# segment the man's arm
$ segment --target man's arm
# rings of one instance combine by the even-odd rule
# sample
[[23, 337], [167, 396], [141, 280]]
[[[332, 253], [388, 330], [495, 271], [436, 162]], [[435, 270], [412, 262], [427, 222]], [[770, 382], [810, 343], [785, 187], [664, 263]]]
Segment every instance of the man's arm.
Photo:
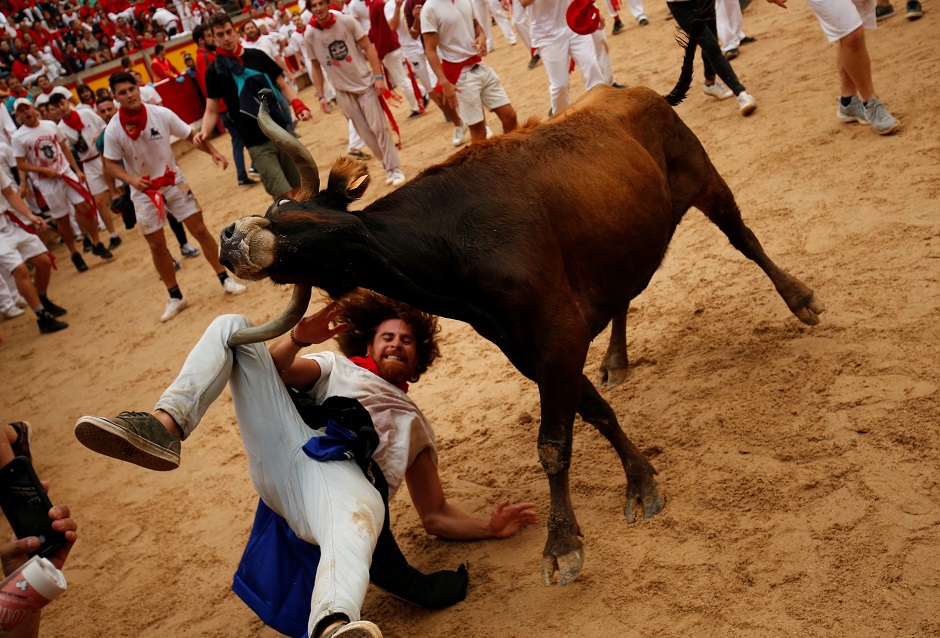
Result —
[[405, 477], [411, 499], [427, 533], [450, 540], [479, 540], [499, 538], [506, 538], [525, 526], [537, 524], [539, 520], [532, 503], [521, 503], [513, 505], [507, 500], [500, 502], [489, 519], [473, 518], [446, 501], [437, 468], [432, 460], [430, 448], [424, 448], [406, 472]]
[[374, 84], [374, 88], [378, 96], [384, 95], [388, 90], [388, 86], [382, 72], [382, 66], [374, 46], [368, 36], [364, 36], [357, 41], [357, 44], [363, 52], [373, 71], [375, 80]]
[[85, 181], [85, 176], [78, 165], [65, 139], [59, 141], [60, 147], [70, 166], [78, 177], [80, 181]]
[[448, 80], [445, 76], [440, 58], [437, 51], [438, 35], [436, 32], [426, 32], [422, 34], [424, 42], [426, 56], [428, 63], [435, 75], [438, 79], [442, 89], [445, 104], [456, 110], [458, 107], [456, 95], [458, 91], [455, 85]]
[[325, 96], [325, 80], [318, 60], [314, 56], [311, 60], [311, 65], [310, 69], [312, 75], [316, 93], [321, 111], [326, 114], [330, 114], [332, 110]]
[[187, 138], [197, 149], [206, 153], [212, 158], [215, 164], [225, 170], [228, 165], [228, 160], [218, 152], [218, 151], [207, 138], [203, 137], [198, 145], [196, 142], [197, 135], [201, 137], [202, 133], [197, 134], [195, 130], [191, 128]]
[[45, 230], [47, 226], [45, 222], [42, 218], [37, 216], [32, 213], [17, 191], [12, 184], [0, 191], [10, 205], [16, 213], [36, 226], [41, 230]]
[[397, 30], [401, 20], [401, 8], [403, 4], [404, 0], [395, 0], [393, 4], [395, 8], [394, 13], [389, 19], [387, 16], [387, 21], [390, 28], [393, 32], [397, 32]]
[[321, 368], [315, 360], [301, 358], [297, 356], [304, 344], [312, 345], [322, 343], [349, 329], [348, 324], [340, 324], [331, 329], [330, 323], [342, 312], [334, 301], [314, 314], [301, 320], [292, 330], [290, 334], [268, 347], [279, 376], [286, 386], [302, 391], [310, 390], [321, 376]]
[[219, 98], [207, 98], [205, 111], [200, 132], [197, 135], [193, 142], [195, 146], [200, 147], [215, 127], [217, 123], [219, 114]]
[[111, 175], [114, 179], [122, 181], [126, 183], [140, 191], [147, 190], [152, 185], [150, 181], [141, 177], [135, 176], [126, 171], [119, 161], [113, 160], [103, 156], [103, 163], [105, 172]]
[[312, 116], [309, 109], [299, 98], [296, 92], [293, 88], [286, 80], [285, 76], [282, 74], [277, 77], [277, 83], [280, 90], [284, 96], [290, 103], [298, 120], [303, 121], [310, 120]]

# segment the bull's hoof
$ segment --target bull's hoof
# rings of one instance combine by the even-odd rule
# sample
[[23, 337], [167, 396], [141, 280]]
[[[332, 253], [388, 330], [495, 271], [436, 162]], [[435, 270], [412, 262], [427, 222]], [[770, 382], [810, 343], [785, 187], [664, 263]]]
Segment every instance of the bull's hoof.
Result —
[[543, 557], [542, 570], [542, 582], [543, 586], [550, 586], [553, 581], [553, 576], [557, 570], [558, 575], [557, 584], [560, 586], [565, 586], [573, 581], [579, 574], [583, 566], [583, 548], [579, 548], [564, 555], [557, 556], [553, 553]]
[[642, 513], [642, 519], [649, 519], [661, 512], [665, 504], [665, 496], [660, 490], [654, 478], [650, 477], [643, 479], [631, 479], [628, 484], [624, 513], [628, 524], [636, 522], [638, 514]]
[[600, 369], [601, 374], [599, 375], [597, 385], [602, 385], [607, 384], [608, 387], [614, 387], [623, 383], [627, 378], [628, 374], [628, 370], [627, 366], [614, 366], [602, 365]]
[[815, 293], [811, 293], [808, 300], [792, 309], [793, 312], [800, 321], [807, 325], [817, 325], [820, 321], [818, 316], [826, 310], [825, 306], [818, 298]]

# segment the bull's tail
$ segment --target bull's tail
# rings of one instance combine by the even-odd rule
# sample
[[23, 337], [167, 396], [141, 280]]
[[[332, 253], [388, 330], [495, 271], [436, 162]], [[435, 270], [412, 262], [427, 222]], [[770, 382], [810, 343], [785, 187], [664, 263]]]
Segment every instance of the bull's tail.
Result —
[[699, 36], [707, 24], [706, 20], [713, 4], [709, 0], [700, 1], [690, 33], [686, 34], [681, 28], [677, 26], [676, 41], [685, 49], [685, 53], [679, 79], [671, 92], [663, 98], [674, 108], [685, 99], [692, 82], [694, 57]]

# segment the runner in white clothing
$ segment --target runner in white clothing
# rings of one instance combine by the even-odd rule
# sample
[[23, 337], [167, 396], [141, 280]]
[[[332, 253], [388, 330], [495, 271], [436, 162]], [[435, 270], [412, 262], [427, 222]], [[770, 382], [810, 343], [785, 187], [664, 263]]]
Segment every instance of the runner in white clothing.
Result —
[[56, 112], [59, 129], [65, 137], [76, 159], [80, 162], [86, 178], [86, 185], [94, 198], [98, 214], [110, 234], [109, 251], [121, 245], [121, 239], [116, 231], [111, 210], [112, 194], [118, 197], [114, 179], [104, 172], [102, 159], [96, 147], [96, 139], [106, 126], [104, 120], [92, 109], [73, 109], [68, 99], [60, 94], [54, 94], [49, 101], [49, 109]]
[[519, 0], [522, 5], [530, 8], [530, 34], [533, 47], [538, 48], [545, 69], [549, 77], [551, 106], [550, 115], [560, 112], [570, 104], [569, 93], [569, 67], [571, 58], [581, 73], [587, 90], [605, 82], [597, 61], [597, 53], [591, 35], [578, 35], [569, 27], [566, 16], [570, 2], [566, 0]]
[[[132, 75], [119, 71], [110, 77], [111, 90], [123, 106], [107, 125], [104, 138], [104, 168], [113, 178], [127, 183], [131, 188], [131, 199], [135, 206], [138, 224], [148, 243], [154, 265], [168, 291], [169, 300], [160, 321], [167, 321], [186, 307], [187, 303], [177, 284], [174, 265], [167, 247], [163, 229], [167, 211], [186, 226], [201, 246], [203, 255], [213, 269], [227, 294], [245, 293], [246, 286], [229, 276], [219, 261], [218, 244], [206, 226], [195, 198], [188, 198], [179, 187], [186, 182], [175, 160], [170, 141], [171, 135], [192, 142], [196, 132], [170, 110], [160, 106], [142, 104], [137, 84]], [[207, 140], [195, 147], [211, 156], [214, 162], [224, 170], [229, 163]]]
[[75, 246], [73, 230], [68, 217], [74, 212], [78, 227], [91, 239], [93, 254], [107, 261], [113, 259], [112, 253], [100, 241], [96, 216], [91, 214], [92, 208], [86, 197], [90, 199], [92, 195], [80, 185], [84, 178], [62, 134], [53, 121], [41, 120], [39, 110], [26, 98], [18, 98], [14, 103], [14, 113], [22, 125], [12, 137], [12, 147], [17, 160], [17, 167], [23, 179], [20, 186], [20, 195], [25, 197], [27, 184], [25, 177], [26, 173], [33, 173], [32, 179], [48, 205], [51, 217], [56, 221], [56, 229], [69, 251], [73, 264], [79, 272], [86, 272], [88, 268]]

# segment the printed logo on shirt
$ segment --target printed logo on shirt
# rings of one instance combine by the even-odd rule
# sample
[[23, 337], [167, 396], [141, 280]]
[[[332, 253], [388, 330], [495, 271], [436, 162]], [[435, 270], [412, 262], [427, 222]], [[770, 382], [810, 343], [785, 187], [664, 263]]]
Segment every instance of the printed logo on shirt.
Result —
[[56, 158], [57, 144], [57, 140], [55, 136], [44, 136], [39, 138], [35, 141], [34, 148], [34, 153], [40, 164], [45, 167], [51, 165]]
[[153, 128], [151, 128], [150, 133], [150, 138], [151, 140], [162, 139], [162, 135], [161, 134], [157, 129]]
[[352, 59], [349, 55], [349, 51], [346, 42], [343, 40], [336, 40], [328, 45], [327, 50], [331, 59], [327, 61], [327, 66], [335, 66], [342, 62], [351, 62]]

